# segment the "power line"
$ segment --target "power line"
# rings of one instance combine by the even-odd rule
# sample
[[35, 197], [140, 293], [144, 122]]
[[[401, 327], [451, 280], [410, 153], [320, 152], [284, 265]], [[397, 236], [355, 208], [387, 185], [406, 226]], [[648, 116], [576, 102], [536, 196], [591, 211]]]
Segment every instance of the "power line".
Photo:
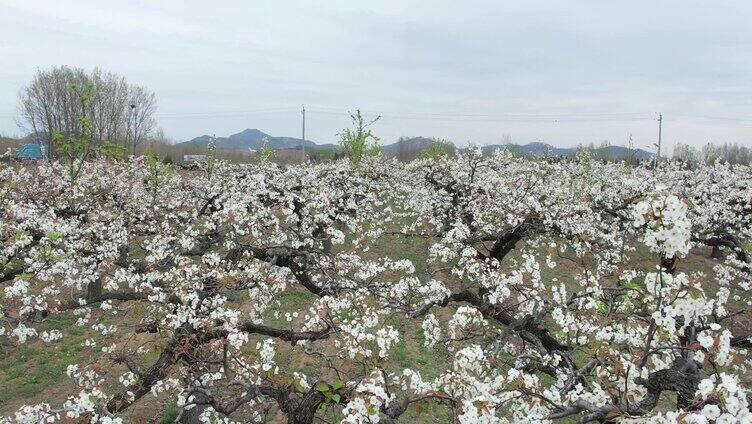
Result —
[[[574, 116], [569, 117], [561, 116], [540, 116], [536, 117], [530, 116], [497, 116], [489, 115], [485, 117], [482, 115], [432, 115], [420, 116], [402, 115], [383, 113], [364, 112], [364, 116], [380, 116], [385, 119], [404, 120], [447, 121], [472, 122], [532, 122], [543, 123], [590, 122], [605, 122], [647, 121], [653, 119], [648, 116], [626, 116], [622, 117], [614, 116], [582, 116], [578, 117]], [[313, 109], [309, 109], [309, 113], [342, 116], [346, 116], [349, 114], [342, 112], [333, 112]]]
[[[432, 117], [442, 118], [449, 117], [484, 118], [497, 118], [501, 117], [508, 118], [547, 118], [588, 117], [645, 117], [650, 116], [651, 112], [592, 112], [560, 113], [522, 113], [516, 112], [484, 114], [448, 113], [424, 112], [402, 112], [365, 110], [361, 109], [361, 113], [388, 116], [386, 115], [399, 116]], [[349, 113], [337, 108], [316, 106], [308, 110], [320, 112], [343, 114]]]
[[188, 118], [203, 117], [213, 117], [236, 116], [240, 116], [250, 114], [281, 113], [292, 112], [298, 108], [290, 107], [278, 107], [276, 108], [268, 108], [252, 110], [219, 111], [176, 112], [155, 114], [156, 117], [163, 118], [180, 118], [184, 117]]
[[[527, 116], [531, 115], [538, 116], [551, 116], [574, 115], [643, 115], [649, 113], [645, 111], [633, 112], [580, 112], [558, 113], [526, 112], [501, 112], [490, 114], [463, 114], [451, 112], [447, 113], [447, 112], [440, 113], [434, 112], [412, 112], [404, 111], [400, 112], [390, 111], [391, 112], [360, 109], [361, 112], [376, 113], [408, 114], [427, 115], [433, 115], [444, 116], [448, 115], [471, 116], [487, 116], [510, 115], [523, 115]], [[326, 110], [340, 111], [343, 109], [339, 108], [320, 106], [314, 106], [313, 109]]]
[[[517, 122], [548, 123], [587, 122], [617, 122], [644, 121], [653, 119], [649, 113], [641, 112], [599, 113], [585, 113], [539, 114], [528, 113], [478, 114], [407, 112], [391, 112], [361, 111], [367, 116], [380, 116], [385, 119], [404, 120], [476, 122]], [[158, 114], [155, 117], [162, 119], [202, 119], [239, 117], [264, 114], [283, 114], [292, 113], [297, 109], [290, 107], [285, 108], [264, 109], [244, 111], [192, 112], [181, 112]], [[322, 115], [347, 116], [351, 114], [341, 109], [318, 107], [308, 107], [307, 112]]]
[[[369, 116], [381, 116], [386, 119], [403, 120], [447, 121], [464, 122], [552, 123], [589, 122], [625, 122], [653, 120], [653, 112], [564, 112], [560, 113], [516, 112], [483, 113], [479, 114], [435, 112], [393, 111], [362, 110], [363, 114]], [[245, 110], [163, 112], [155, 114], [155, 118], [167, 120], [228, 118], [267, 114], [291, 114], [301, 110], [291, 105]], [[699, 120], [745, 124], [752, 124], [752, 118], [681, 114], [672, 114], [673, 119], [684, 118]], [[339, 108], [323, 106], [314, 106], [307, 109], [308, 113], [338, 116], [349, 116], [349, 112]], [[0, 112], [0, 118], [14, 118], [18, 114], [9, 112]]]
[[[435, 118], [439, 119], [452, 118], [458, 119], [462, 118], [515, 119], [564, 120], [571, 119], [647, 119], [649, 112], [591, 112], [569, 113], [505, 113], [483, 114], [451, 113], [419, 112], [405, 112], [362, 110], [364, 114], [397, 118], [426, 119]], [[156, 117], [208, 117], [238, 115], [254, 113], [281, 113], [295, 111], [295, 107], [278, 107], [252, 110], [202, 112], [177, 112], [157, 114]], [[315, 106], [307, 110], [315, 113], [337, 115], [349, 115], [349, 112], [339, 108], [319, 106]]]
[[727, 117], [715, 116], [693, 115], [678, 114], [674, 116], [693, 119], [717, 121], [740, 122], [745, 123], [752, 123], [752, 118]]

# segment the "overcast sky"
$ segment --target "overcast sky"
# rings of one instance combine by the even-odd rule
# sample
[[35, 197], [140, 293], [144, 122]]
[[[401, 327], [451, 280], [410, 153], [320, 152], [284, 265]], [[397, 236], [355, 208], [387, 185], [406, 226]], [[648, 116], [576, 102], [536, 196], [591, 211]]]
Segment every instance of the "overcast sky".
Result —
[[228, 135], [246, 128], [257, 128], [276, 136], [301, 136], [301, 106], [307, 106], [307, 138], [321, 143], [336, 141], [336, 133], [348, 124], [347, 111], [357, 109], [384, 116], [373, 128], [385, 144], [402, 136], [421, 135], [447, 138], [461, 145], [497, 143], [507, 133], [518, 143], [542, 140], [562, 147], [610, 139], [612, 144], [624, 144], [630, 132], [639, 146], [649, 147], [657, 137], [656, 112], [664, 113], [664, 139], [670, 148], [674, 143], [737, 142], [752, 146], [752, 1], [728, 1], [390, 1], [63, 1], [0, 0], [0, 134], [20, 134], [15, 118], [17, 93], [31, 78], [36, 69], [65, 64], [90, 69], [96, 66], [125, 76], [130, 82], [145, 85], [157, 94], [159, 125], [179, 142], [203, 134]]

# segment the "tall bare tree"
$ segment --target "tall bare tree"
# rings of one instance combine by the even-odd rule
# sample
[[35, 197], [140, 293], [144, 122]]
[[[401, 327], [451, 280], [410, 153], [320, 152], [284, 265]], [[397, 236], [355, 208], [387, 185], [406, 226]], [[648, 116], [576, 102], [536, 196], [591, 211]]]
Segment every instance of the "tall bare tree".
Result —
[[127, 144], [132, 147], [132, 152], [135, 157], [137, 148], [156, 128], [156, 121], [153, 116], [156, 110], [156, 99], [154, 94], [142, 86], [131, 86], [128, 92], [128, 105], [126, 115], [126, 136]]
[[[81, 129], [80, 117], [86, 117], [93, 126], [93, 135], [100, 141], [109, 140], [134, 149], [155, 129], [156, 98], [154, 94], [142, 86], [129, 84], [124, 77], [96, 68], [90, 72], [77, 68], [62, 66], [46, 70], [38, 70], [30, 84], [19, 92], [19, 125], [22, 129], [32, 133], [36, 141], [48, 144], [49, 151], [52, 152], [52, 134], [56, 132], [71, 134], [80, 133]], [[92, 87], [91, 100], [83, 107], [79, 99], [84, 91]]]

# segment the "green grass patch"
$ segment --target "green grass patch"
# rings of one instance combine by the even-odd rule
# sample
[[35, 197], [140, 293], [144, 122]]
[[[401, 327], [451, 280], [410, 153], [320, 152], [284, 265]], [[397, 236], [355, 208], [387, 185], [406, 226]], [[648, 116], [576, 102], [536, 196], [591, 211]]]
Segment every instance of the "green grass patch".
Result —
[[179, 409], [176, 401], [171, 401], [165, 405], [165, 406], [159, 421], [159, 424], [170, 424], [174, 423], [179, 414]]

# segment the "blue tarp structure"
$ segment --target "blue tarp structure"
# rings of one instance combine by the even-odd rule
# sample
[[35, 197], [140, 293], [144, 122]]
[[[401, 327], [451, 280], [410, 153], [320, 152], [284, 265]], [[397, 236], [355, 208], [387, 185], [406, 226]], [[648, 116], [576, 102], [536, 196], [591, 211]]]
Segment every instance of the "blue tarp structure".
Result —
[[31, 143], [27, 143], [19, 146], [14, 156], [18, 159], [40, 159], [44, 157], [46, 151], [45, 146], [40, 146], [39, 144]]

